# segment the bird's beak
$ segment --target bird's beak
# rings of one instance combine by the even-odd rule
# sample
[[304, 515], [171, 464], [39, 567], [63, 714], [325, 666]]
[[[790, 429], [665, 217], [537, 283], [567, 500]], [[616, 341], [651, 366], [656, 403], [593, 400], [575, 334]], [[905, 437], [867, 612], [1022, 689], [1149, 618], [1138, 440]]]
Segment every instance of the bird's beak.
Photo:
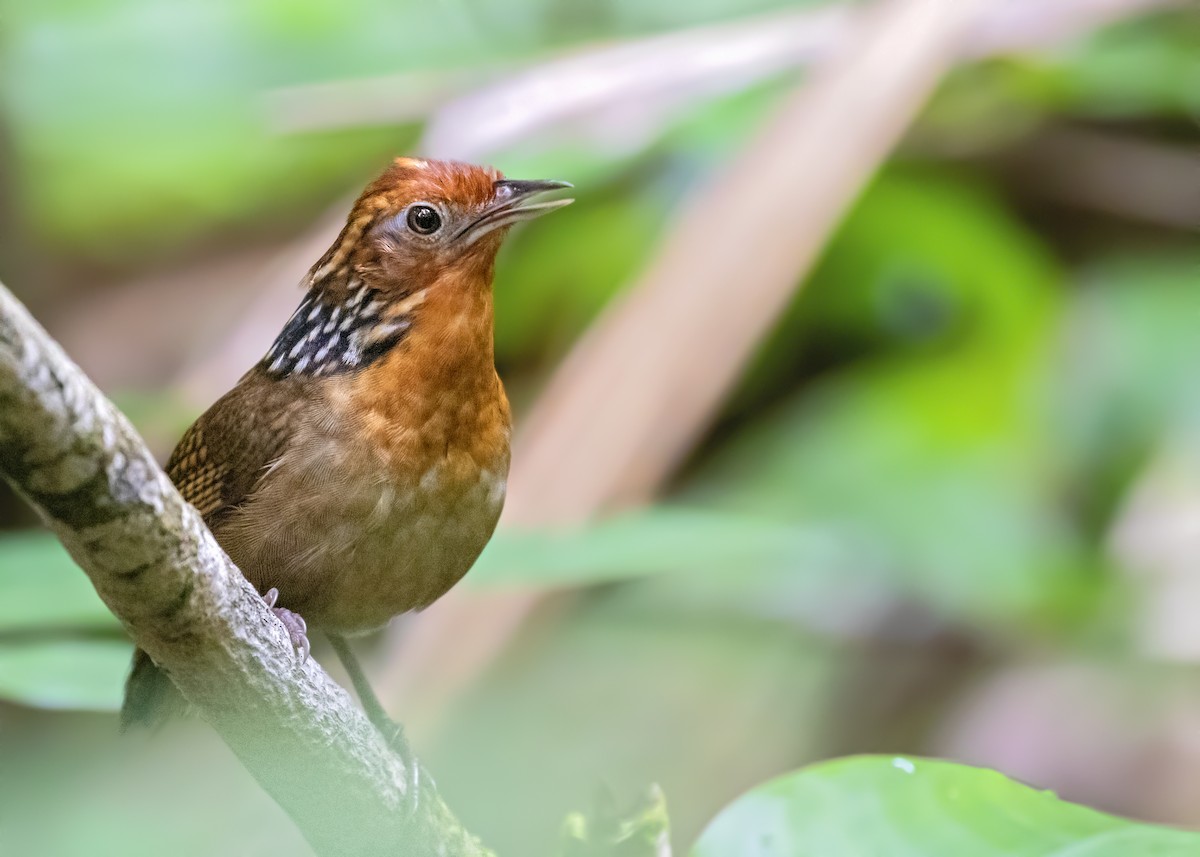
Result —
[[495, 182], [493, 199], [477, 218], [465, 227], [458, 236], [472, 244], [485, 234], [520, 221], [529, 220], [574, 202], [571, 198], [535, 201], [535, 197], [546, 192], [572, 187], [571, 183], [551, 180], [500, 180]]

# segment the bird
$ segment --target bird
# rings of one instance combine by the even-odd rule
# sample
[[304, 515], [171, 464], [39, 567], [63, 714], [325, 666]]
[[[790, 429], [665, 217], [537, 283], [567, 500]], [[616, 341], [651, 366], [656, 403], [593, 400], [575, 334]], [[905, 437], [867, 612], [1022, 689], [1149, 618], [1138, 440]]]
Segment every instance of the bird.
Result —
[[[449, 590], [471, 567], [494, 532], [504, 501], [510, 458], [511, 410], [494, 362], [493, 279], [496, 255], [510, 226], [561, 208], [573, 199], [545, 199], [545, 193], [572, 186], [557, 180], [510, 180], [495, 169], [456, 162], [397, 157], [359, 196], [335, 242], [305, 275], [301, 303], [261, 359], [189, 427], [167, 462], [166, 471], [184, 499], [197, 509], [216, 540], [283, 623], [301, 658], [309, 657], [308, 629], [323, 630], [344, 662], [369, 717], [401, 753], [408, 753], [400, 728], [384, 714], [344, 638], [382, 627], [396, 615], [425, 608]], [[140, 649], [135, 652], [121, 713], [122, 728], [158, 724], [184, 706], [167, 675]]]

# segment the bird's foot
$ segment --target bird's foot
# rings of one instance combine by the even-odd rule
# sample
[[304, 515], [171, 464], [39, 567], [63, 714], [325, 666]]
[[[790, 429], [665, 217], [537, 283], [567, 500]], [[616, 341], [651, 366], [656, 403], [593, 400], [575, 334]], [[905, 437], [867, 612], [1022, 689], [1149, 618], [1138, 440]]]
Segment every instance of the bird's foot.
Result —
[[375, 723], [376, 727], [380, 732], [391, 750], [399, 756], [404, 763], [408, 777], [408, 787], [406, 794], [407, 813], [410, 817], [414, 815], [419, 807], [423, 791], [436, 797], [438, 793], [436, 783], [433, 778], [419, 761], [411, 749], [401, 725], [388, 718], [385, 723]]
[[307, 662], [310, 652], [310, 643], [307, 636], [307, 626], [305, 620], [300, 615], [282, 607], [275, 606], [279, 596], [278, 588], [271, 587], [262, 597], [266, 605], [283, 624], [288, 633], [291, 642], [301, 663]]

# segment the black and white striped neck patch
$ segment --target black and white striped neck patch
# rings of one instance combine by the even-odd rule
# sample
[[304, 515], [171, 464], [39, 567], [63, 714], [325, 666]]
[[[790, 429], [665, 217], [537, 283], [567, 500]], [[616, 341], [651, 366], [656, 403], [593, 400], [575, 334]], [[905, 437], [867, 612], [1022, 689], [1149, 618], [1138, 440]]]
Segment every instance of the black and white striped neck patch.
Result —
[[316, 287], [310, 290], [260, 363], [266, 374], [279, 378], [291, 376], [329, 376], [347, 373], [366, 367], [382, 357], [403, 340], [413, 325], [411, 312], [388, 312], [389, 307], [376, 290], [357, 282], [351, 286], [343, 300], [332, 301]]

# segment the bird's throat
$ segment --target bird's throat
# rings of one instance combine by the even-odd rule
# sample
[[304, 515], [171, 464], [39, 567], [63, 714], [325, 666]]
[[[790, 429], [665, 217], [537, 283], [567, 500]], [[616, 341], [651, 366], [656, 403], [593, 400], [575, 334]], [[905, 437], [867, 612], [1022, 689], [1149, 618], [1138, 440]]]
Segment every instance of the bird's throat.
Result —
[[386, 300], [380, 291], [358, 281], [335, 298], [323, 289], [312, 287], [260, 363], [260, 367], [271, 377], [329, 377], [363, 370], [384, 357], [408, 336], [415, 323], [415, 312], [423, 299], [424, 291], [405, 295], [399, 300]]

